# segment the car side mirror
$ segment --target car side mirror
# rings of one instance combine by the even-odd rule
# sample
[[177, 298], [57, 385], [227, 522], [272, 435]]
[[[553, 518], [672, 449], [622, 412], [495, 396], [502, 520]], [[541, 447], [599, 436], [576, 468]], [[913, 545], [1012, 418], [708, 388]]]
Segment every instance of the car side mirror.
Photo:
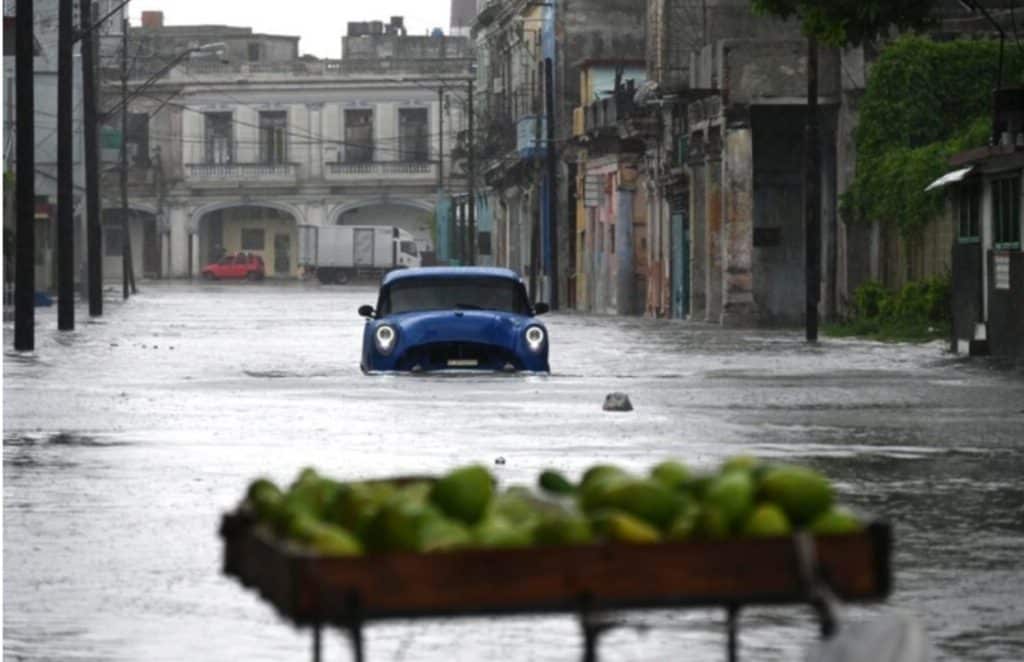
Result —
[[374, 317], [375, 313], [374, 308], [370, 305], [363, 305], [359, 307], [358, 312], [360, 316], [370, 318]]
[[550, 311], [549, 304], [543, 302], [539, 302], [534, 305], [534, 315], [541, 315], [546, 313]]

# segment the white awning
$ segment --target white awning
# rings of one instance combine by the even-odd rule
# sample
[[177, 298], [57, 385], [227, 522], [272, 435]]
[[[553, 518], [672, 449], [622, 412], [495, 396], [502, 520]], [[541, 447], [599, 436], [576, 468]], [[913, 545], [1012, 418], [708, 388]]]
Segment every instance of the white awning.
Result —
[[925, 190], [926, 192], [949, 185], [949, 184], [961, 181], [974, 169], [974, 165], [969, 167], [953, 171], [946, 174], [932, 182]]

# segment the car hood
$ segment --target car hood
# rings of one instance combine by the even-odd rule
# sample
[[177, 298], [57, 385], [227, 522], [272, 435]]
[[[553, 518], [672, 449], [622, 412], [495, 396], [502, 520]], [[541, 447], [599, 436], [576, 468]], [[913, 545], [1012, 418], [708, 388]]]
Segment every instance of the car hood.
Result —
[[497, 311], [461, 310], [442, 310], [404, 313], [383, 318], [379, 322], [392, 324], [398, 329], [400, 345], [405, 347], [438, 342], [481, 342], [514, 348], [520, 331], [530, 324], [538, 324], [532, 317]]

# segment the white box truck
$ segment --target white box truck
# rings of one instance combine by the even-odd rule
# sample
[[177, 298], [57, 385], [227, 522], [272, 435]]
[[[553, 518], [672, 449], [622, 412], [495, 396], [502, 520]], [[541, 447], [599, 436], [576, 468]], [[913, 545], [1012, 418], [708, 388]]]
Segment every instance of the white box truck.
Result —
[[417, 267], [421, 265], [421, 259], [415, 239], [409, 232], [393, 226], [299, 225], [299, 262], [307, 273], [313, 272], [321, 283], [343, 283], [356, 276], [369, 275], [378, 275], [396, 268]]

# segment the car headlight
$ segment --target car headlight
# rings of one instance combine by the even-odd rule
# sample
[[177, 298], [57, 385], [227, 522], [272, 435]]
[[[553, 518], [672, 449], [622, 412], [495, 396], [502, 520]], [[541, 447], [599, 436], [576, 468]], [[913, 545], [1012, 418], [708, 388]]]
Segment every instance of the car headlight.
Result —
[[397, 338], [397, 332], [393, 326], [386, 324], [378, 326], [374, 333], [374, 338], [376, 347], [379, 353], [386, 355], [390, 354], [395, 346]]
[[543, 329], [538, 326], [531, 326], [526, 329], [524, 336], [529, 349], [534, 352], [539, 352], [544, 346], [546, 335]]

